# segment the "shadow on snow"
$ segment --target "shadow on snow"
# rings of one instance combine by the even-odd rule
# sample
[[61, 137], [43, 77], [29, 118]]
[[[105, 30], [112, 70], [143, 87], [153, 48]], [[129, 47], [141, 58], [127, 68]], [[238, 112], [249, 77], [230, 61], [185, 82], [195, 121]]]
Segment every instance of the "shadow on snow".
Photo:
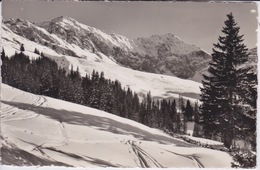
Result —
[[[62, 122], [69, 124], [76, 125], [82, 125], [92, 127], [109, 132], [116, 134], [129, 135], [131, 135], [138, 139], [142, 140], [149, 141], [157, 142], [163, 144], [174, 144], [178, 146], [187, 147], [195, 146], [194, 145], [174, 139], [174, 138], [156, 134], [151, 133], [140, 128], [127, 124], [122, 123], [118, 121], [116, 121], [110, 118], [102, 117], [93, 115], [85, 114], [78, 112], [66, 110], [60, 110], [52, 108], [39, 106], [35, 106], [30, 104], [15, 102], [5, 101], [1, 101], [4, 103], [20, 109], [25, 110], [32, 111], [38, 114], [46, 116], [57, 121]], [[105, 111], [104, 114], [106, 114]]]

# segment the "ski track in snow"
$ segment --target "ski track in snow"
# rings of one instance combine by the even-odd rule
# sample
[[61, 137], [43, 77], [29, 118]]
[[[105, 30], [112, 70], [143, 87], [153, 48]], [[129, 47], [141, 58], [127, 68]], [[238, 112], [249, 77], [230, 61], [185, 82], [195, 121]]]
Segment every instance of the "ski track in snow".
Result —
[[54, 146], [63, 146], [68, 145], [69, 139], [68, 135], [65, 128], [64, 123], [61, 122], [59, 126], [60, 126], [60, 130], [62, 135], [62, 139], [59, 143], [59, 141], [56, 142], [52, 141], [47, 141], [41, 144], [36, 146], [35, 149], [36, 151], [37, 149], [40, 150], [38, 149], [42, 150], [44, 148]]
[[69, 139], [65, 126], [63, 122], [60, 123], [60, 128], [62, 133], [63, 139], [62, 143], [64, 144], [62, 145], [68, 145]]
[[[163, 168], [163, 167], [159, 162], [146, 152], [140, 147], [135, 144], [135, 141], [129, 141], [128, 139], [127, 143], [130, 144], [134, 152], [138, 158], [139, 161], [142, 168], [153, 168], [151, 167]], [[153, 165], [155, 166], [151, 166], [151, 164]]]
[[197, 157], [198, 156], [192, 155], [188, 155], [176, 153], [171, 151], [165, 150], [166, 151], [176, 155], [184, 157], [190, 159], [194, 161], [198, 168], [204, 168], [204, 166], [199, 160]]
[[[2, 119], [7, 117], [11, 117], [16, 114], [21, 113], [28, 113], [18, 118], [13, 118], [5, 120], [6, 119], [2, 120], [2, 122], [6, 122], [17, 121], [26, 120], [35, 118], [39, 116], [39, 114], [31, 113], [28, 111], [21, 109], [20, 109], [16, 107], [4, 104], [4, 106], [2, 103], [1, 110], [1, 117]], [[38, 95], [36, 95], [37, 97], [30, 96], [30, 98], [25, 102], [33, 106], [43, 106], [46, 102], [46, 98], [42, 96]], [[22, 93], [12, 98], [10, 101], [14, 101], [16, 98], [21, 97], [26, 94], [24, 93]]]

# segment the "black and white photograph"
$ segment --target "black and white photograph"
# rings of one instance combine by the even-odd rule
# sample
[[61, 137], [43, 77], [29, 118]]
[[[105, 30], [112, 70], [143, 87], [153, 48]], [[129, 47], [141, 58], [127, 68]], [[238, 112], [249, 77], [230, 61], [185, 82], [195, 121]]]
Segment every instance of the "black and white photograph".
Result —
[[150, 2], [138, 1], [134, 2], [72, 1], [16, 1], [2, 0], [1, 47], [1, 155], [2, 167], [44, 166], [99, 168], [257, 168], [257, 43], [258, 11], [256, 2]]

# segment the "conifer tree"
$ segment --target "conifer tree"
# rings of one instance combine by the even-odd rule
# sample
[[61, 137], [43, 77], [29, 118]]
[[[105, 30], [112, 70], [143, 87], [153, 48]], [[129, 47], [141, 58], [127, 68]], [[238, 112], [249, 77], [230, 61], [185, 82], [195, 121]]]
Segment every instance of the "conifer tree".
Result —
[[146, 108], [147, 102], [146, 101], [146, 97], [144, 96], [142, 101], [140, 105], [140, 111], [139, 118], [139, 122], [143, 124], [146, 124], [146, 117], [147, 119]]
[[193, 119], [193, 107], [191, 105], [189, 100], [187, 100], [185, 110], [185, 114], [187, 118], [188, 121], [192, 121]]
[[6, 55], [5, 54], [4, 47], [2, 50], [1, 56], [1, 60], [4, 60]]
[[1, 55], [1, 72], [2, 82], [6, 82], [7, 81], [7, 77], [8, 73], [7, 74], [7, 69], [8, 65], [7, 67], [8, 57], [7, 58], [4, 50], [3, 48]]
[[21, 44], [20, 49], [21, 52], [25, 51], [24, 44]]
[[34, 53], [40, 55], [40, 53], [38, 49], [36, 48], [35, 47]]
[[194, 125], [193, 136], [196, 137], [202, 137], [201, 126], [201, 122], [202, 118], [201, 113], [199, 110], [198, 100], [197, 102], [196, 100], [194, 107]]
[[245, 91], [248, 91], [250, 84], [247, 76], [248, 72], [251, 68], [245, 66], [248, 59], [248, 50], [243, 43], [243, 35], [239, 35], [240, 28], [235, 21], [232, 12], [226, 16], [229, 18], [225, 21], [225, 25], [222, 30], [223, 36], [218, 37], [218, 43], [214, 44], [212, 56], [212, 61], [210, 62], [210, 66], [208, 70], [209, 74], [204, 76], [203, 85], [201, 97], [202, 104], [201, 111], [203, 118], [203, 128], [205, 137], [212, 138], [219, 134], [226, 147], [230, 147], [234, 139], [239, 137], [239, 134], [244, 132], [242, 127], [250, 122], [249, 120], [242, 119], [247, 112], [245, 107], [246, 105], [245, 99], [248, 98]]
[[133, 100], [133, 104], [132, 113], [133, 115], [132, 116], [133, 120], [138, 121], [139, 113], [138, 115], [140, 107], [139, 99], [137, 93], [134, 93]]
[[176, 102], [174, 99], [173, 102], [172, 101], [170, 108], [171, 106], [170, 111], [170, 117], [172, 124], [171, 123], [172, 128], [171, 128], [173, 132], [176, 132], [177, 118], [177, 113]]

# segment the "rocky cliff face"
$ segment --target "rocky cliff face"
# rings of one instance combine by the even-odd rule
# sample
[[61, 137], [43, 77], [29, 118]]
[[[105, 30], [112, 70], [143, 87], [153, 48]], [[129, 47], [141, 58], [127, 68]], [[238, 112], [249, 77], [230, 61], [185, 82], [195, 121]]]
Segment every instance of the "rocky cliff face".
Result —
[[[163, 35], [154, 35], [149, 38], [139, 38], [135, 40], [135, 42], [139, 48], [139, 50], [146, 54], [146, 60], [147, 64], [143, 62], [143, 69], [145, 70], [153, 68], [152, 70], [147, 70], [150, 71], [154, 70], [158, 73], [162, 74], [175, 75], [182, 78], [188, 78], [194, 75], [195, 72], [205, 66], [208, 62], [211, 56], [196, 46], [187, 44], [177, 37], [170, 33]], [[149, 68], [144, 67], [147, 65]]]
[[249, 62], [252, 62], [257, 63], [258, 59], [257, 54], [257, 47], [254, 48], [249, 50]]
[[210, 55], [196, 46], [187, 44], [177, 37], [172, 34], [158, 35], [154, 35], [148, 38], [139, 38], [132, 40], [117, 34], [108, 34], [98, 29], [82, 24], [71, 18], [65, 17], [59, 17], [52, 20], [36, 24], [22, 19], [12, 19], [4, 21], [4, 25], [17, 34], [29, 40], [51, 48], [58, 53], [77, 57], [81, 58], [82, 56], [77, 53], [77, 49], [83, 50], [87, 50], [93, 53], [101, 53], [111, 58], [116, 62], [124, 66], [143, 71], [176, 76], [182, 78], [190, 78], [199, 70], [205, 67], [210, 59]]
[[253, 67], [253, 71], [257, 73], [257, 66], [258, 58], [257, 51], [257, 47], [254, 48], [249, 50], [249, 59], [248, 66], [252, 66]]

